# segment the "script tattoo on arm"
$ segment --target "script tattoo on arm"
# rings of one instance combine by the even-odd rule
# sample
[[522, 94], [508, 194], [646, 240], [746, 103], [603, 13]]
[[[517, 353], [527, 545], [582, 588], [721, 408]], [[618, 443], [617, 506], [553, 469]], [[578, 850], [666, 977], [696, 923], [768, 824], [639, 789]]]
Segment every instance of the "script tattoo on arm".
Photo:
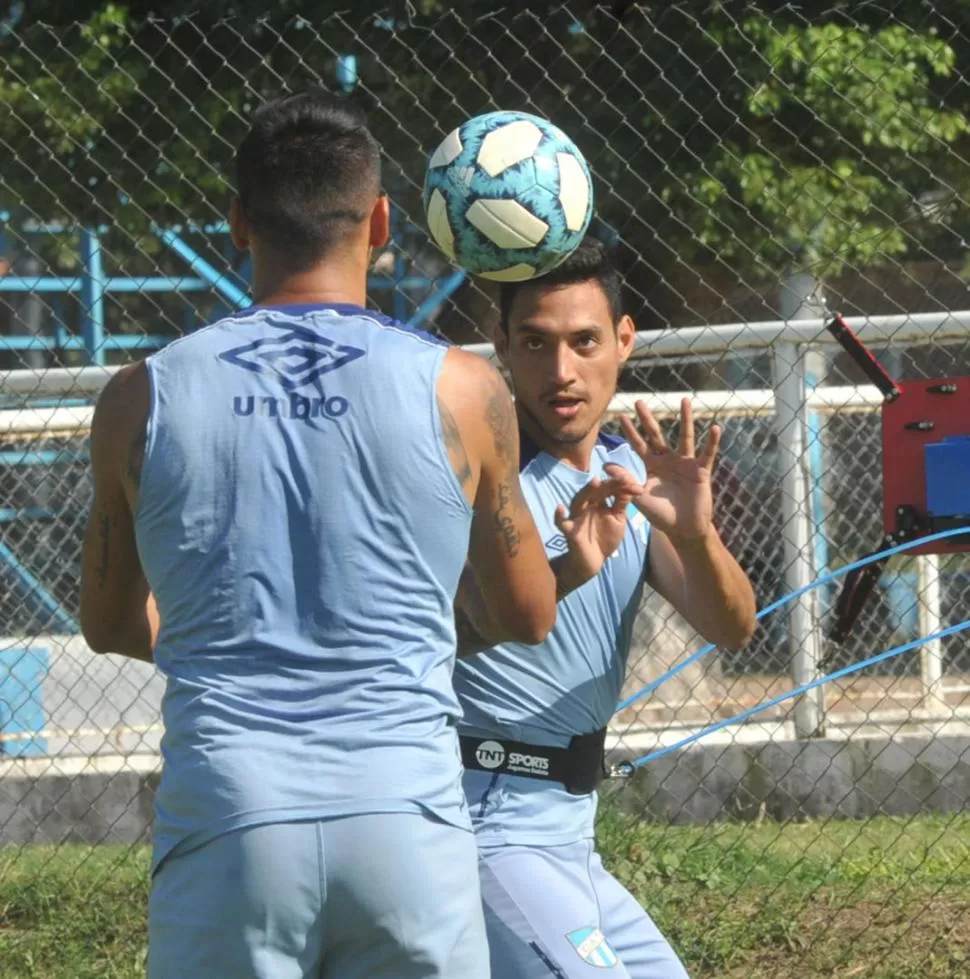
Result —
[[493, 437], [496, 453], [504, 464], [505, 475], [498, 487], [498, 504], [493, 514], [494, 522], [501, 535], [507, 554], [511, 557], [518, 555], [521, 536], [516, 525], [515, 517], [520, 507], [525, 505], [516, 476], [518, 465], [515, 449], [516, 419], [509, 392], [501, 378], [496, 374], [493, 383], [493, 388], [486, 405], [486, 420]]
[[516, 510], [513, 500], [513, 487], [508, 480], [501, 482], [498, 488], [499, 503], [493, 515], [496, 526], [500, 533], [507, 553], [511, 557], [517, 556], [519, 549], [520, 535], [515, 525], [513, 514]]

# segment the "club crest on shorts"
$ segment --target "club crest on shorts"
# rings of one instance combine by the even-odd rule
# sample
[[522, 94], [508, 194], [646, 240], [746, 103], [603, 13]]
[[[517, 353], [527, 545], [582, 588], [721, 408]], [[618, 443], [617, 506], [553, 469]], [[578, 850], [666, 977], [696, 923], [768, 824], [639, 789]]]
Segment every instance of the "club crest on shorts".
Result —
[[578, 929], [565, 935], [576, 951], [587, 964], [597, 968], [614, 968], [618, 963], [618, 957], [599, 928], [589, 926]]

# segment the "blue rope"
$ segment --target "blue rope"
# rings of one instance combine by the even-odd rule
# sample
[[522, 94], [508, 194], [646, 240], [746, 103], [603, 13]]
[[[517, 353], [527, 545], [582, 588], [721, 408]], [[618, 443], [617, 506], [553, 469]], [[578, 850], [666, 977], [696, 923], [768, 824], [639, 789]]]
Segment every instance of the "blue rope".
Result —
[[900, 655], [928, 642], [942, 639], [970, 628], [970, 619], [956, 625], [896, 647], [835, 671], [825, 676], [816, 679], [792, 691], [745, 710], [739, 714], [723, 720], [673, 744], [654, 751], [627, 765], [634, 769], [639, 768], [648, 763], [686, 746], [702, 738], [748, 718], [757, 713], [780, 704], [785, 701], [801, 695], [823, 684], [874, 665], [895, 656]]
[[[871, 555], [826, 574], [810, 584], [784, 596], [757, 613], [756, 619], [760, 620], [779, 608], [798, 598], [805, 593], [822, 586], [853, 571], [898, 553], [935, 541], [959, 535], [970, 533], [970, 527], [963, 527], [943, 531], [902, 543]], [[680, 663], [619, 703], [616, 712], [623, 710], [652, 692], [664, 682], [670, 679], [708, 653], [717, 648], [716, 644], [711, 643], [692, 654]]]

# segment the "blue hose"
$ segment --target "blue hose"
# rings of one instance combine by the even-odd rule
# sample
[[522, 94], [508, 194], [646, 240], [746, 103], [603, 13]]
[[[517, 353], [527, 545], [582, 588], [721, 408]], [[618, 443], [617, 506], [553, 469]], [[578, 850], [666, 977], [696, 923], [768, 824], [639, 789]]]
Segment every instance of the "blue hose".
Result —
[[[826, 574], [810, 584], [784, 596], [766, 607], [757, 614], [756, 619], [760, 620], [779, 608], [798, 598], [805, 593], [822, 586], [853, 571], [896, 554], [939, 540], [970, 533], [970, 527], [962, 527], [939, 532], [916, 539], [904, 542], [871, 555]], [[708, 644], [665, 673], [655, 679], [633, 694], [621, 701], [617, 706], [616, 711], [621, 711], [652, 692], [663, 683], [716, 648], [716, 644]]]
[[829, 682], [902, 654], [929, 642], [942, 639], [970, 628], [970, 619], [966, 621], [885, 651], [816, 679], [796, 689], [743, 711], [739, 714], [710, 726], [673, 744], [653, 751], [633, 762], [626, 763], [630, 769], [636, 769], [690, 744], [708, 735], [740, 722], [757, 713], [775, 706], [809, 691], [824, 683]]

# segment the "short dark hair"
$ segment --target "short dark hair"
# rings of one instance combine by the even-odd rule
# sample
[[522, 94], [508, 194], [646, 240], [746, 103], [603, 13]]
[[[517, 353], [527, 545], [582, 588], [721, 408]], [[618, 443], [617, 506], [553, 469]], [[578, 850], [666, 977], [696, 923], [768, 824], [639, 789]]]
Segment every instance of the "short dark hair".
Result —
[[368, 129], [364, 111], [347, 99], [317, 88], [278, 98], [261, 106], [254, 115], [249, 132], [239, 145], [235, 159], [236, 188], [243, 214], [254, 235], [300, 271], [313, 265], [346, 239], [349, 233], [367, 219], [380, 192], [381, 176], [380, 147]]
[[536, 288], [554, 288], [593, 281], [598, 285], [606, 297], [614, 327], [623, 315], [622, 288], [620, 276], [612, 262], [606, 246], [596, 238], [587, 237], [563, 263], [544, 275], [530, 280], [502, 284], [500, 292], [500, 327], [508, 336], [511, 311], [516, 297], [523, 289]]

